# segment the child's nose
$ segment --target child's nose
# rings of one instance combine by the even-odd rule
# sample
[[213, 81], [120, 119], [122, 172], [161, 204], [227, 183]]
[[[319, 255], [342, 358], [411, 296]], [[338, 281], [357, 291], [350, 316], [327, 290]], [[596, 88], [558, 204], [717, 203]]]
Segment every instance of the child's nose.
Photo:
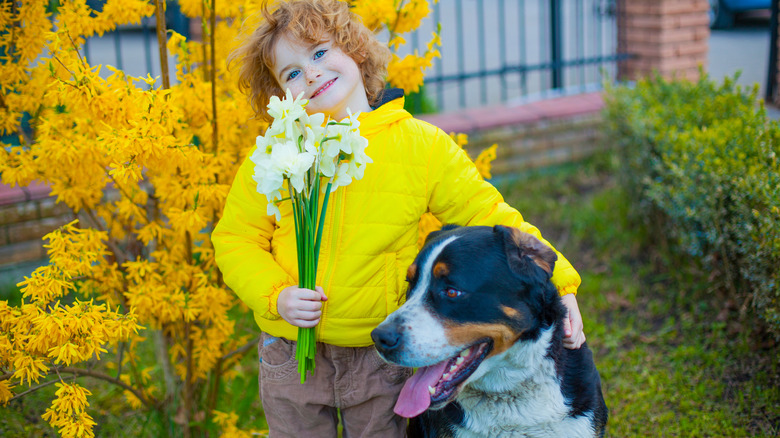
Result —
[[304, 73], [308, 82], [312, 82], [321, 75], [321, 70], [315, 66], [311, 65], [308, 65], [304, 67]]

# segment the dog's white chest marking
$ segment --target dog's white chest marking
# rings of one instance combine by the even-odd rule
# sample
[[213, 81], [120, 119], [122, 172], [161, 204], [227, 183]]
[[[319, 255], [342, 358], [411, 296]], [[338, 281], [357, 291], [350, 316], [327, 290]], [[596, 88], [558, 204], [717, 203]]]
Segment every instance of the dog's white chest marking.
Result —
[[542, 334], [536, 342], [519, 343], [503, 353], [485, 360], [465, 384], [465, 389], [456, 397], [466, 413], [463, 427], [458, 427], [455, 434], [457, 438], [487, 437], [593, 437], [592, 416], [567, 417], [569, 409], [563, 396], [553, 360], [545, 356], [553, 333], [551, 329]]

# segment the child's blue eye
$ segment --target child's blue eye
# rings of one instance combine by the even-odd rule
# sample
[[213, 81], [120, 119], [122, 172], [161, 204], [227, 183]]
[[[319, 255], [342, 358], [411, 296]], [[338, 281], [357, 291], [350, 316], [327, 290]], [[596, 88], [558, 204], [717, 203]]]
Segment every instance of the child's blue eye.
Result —
[[327, 50], [322, 49], [315, 52], [314, 59], [318, 59], [322, 57], [325, 54]]
[[298, 76], [300, 72], [299, 70], [294, 70], [288, 75], [287, 80], [291, 80]]

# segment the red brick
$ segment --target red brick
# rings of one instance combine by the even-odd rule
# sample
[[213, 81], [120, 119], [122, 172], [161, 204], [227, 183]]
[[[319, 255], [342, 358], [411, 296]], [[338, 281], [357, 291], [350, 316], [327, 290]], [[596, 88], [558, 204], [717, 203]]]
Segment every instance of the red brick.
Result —
[[41, 241], [28, 241], [19, 243], [0, 246], [0, 265], [10, 265], [18, 263], [46, 258], [46, 252]]
[[49, 197], [42, 199], [37, 202], [40, 215], [41, 218], [60, 216], [72, 214], [72, 210], [63, 202], [57, 202], [56, 198], [52, 197]]
[[675, 49], [675, 55], [680, 56], [688, 56], [701, 55], [699, 56], [694, 56], [698, 59], [701, 58], [705, 58], [709, 50], [709, 45], [705, 42], [693, 42], [695, 43], [679, 44]]
[[65, 217], [51, 217], [9, 225], [7, 227], [10, 243], [17, 243], [26, 241], [39, 240], [46, 234], [69, 222], [69, 218]]
[[466, 117], [472, 121], [475, 130], [484, 130], [496, 127], [529, 122], [538, 120], [539, 116], [529, 109], [527, 105], [512, 107], [503, 106], [469, 109], [465, 111]]
[[643, 43], [657, 43], [661, 44], [666, 43], [675, 43], [691, 41], [698, 39], [697, 28], [676, 28], [674, 29], [662, 30], [658, 32], [634, 32], [626, 34], [626, 42]]
[[709, 26], [709, 17], [707, 13], [696, 12], [694, 13], [682, 14], [677, 16], [676, 19], [677, 25], [680, 27], [703, 27]]
[[0, 206], [0, 225], [5, 225], [38, 218], [38, 209], [35, 202], [19, 202], [17, 203], [4, 205]]
[[631, 46], [631, 53], [644, 58], [661, 58], [674, 56], [676, 54], [676, 50], [675, 46], [669, 45], [662, 45], [650, 43], [645, 44], [641, 43], [637, 43]]
[[647, 29], [654, 31], [658, 29], [665, 29], [677, 27], [677, 23], [672, 20], [664, 19], [665, 17], [661, 15], [641, 14], [637, 14], [635, 15], [631, 15], [625, 18], [624, 23], [630, 31], [644, 31]]
[[419, 118], [439, 128], [448, 133], [454, 132], [459, 133], [468, 133], [474, 130], [474, 123], [469, 119], [463, 116], [462, 114], [453, 112], [454, 113], [444, 113], [420, 116]]
[[709, 7], [708, 0], [624, 0], [621, 5], [625, 13], [654, 14], [672, 15], [675, 14], [700, 11], [707, 11]]
[[0, 205], [7, 205], [25, 201], [27, 198], [26, 193], [19, 187], [11, 187], [4, 184], [0, 184]]

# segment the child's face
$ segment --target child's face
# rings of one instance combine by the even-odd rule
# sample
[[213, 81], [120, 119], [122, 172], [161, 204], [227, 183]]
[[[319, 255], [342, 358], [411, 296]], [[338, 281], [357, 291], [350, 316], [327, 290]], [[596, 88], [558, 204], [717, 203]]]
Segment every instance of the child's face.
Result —
[[360, 70], [356, 62], [329, 39], [321, 43], [311, 45], [291, 40], [287, 35], [283, 35], [276, 44], [274, 51], [275, 58], [274, 75], [283, 90], [289, 88], [296, 98], [303, 91], [303, 97], [309, 100], [306, 110], [310, 114], [322, 112], [334, 119], [340, 120], [347, 117], [347, 107], [353, 113], [371, 111], [366, 94]]

